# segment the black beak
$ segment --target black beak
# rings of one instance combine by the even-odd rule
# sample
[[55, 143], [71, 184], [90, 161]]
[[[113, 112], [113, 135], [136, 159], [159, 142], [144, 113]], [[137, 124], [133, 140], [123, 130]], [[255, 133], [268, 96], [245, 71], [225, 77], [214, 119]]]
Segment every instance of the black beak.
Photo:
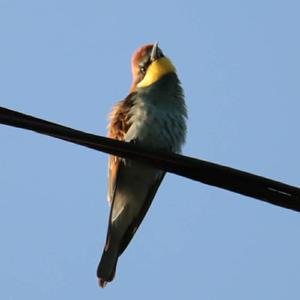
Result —
[[158, 42], [156, 42], [153, 46], [150, 57], [151, 62], [152, 62], [158, 59], [163, 56], [162, 52], [158, 46]]

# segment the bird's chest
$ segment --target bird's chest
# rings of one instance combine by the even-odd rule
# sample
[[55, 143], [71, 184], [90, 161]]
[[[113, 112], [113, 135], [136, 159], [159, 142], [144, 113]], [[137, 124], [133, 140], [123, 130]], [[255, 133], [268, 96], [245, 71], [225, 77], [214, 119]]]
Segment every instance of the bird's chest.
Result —
[[126, 135], [126, 141], [129, 141], [137, 139], [140, 143], [148, 147], [156, 149], [161, 149], [165, 150], [174, 151], [174, 147], [176, 143], [176, 137], [174, 137], [176, 129], [173, 127], [176, 126], [176, 111], [170, 111], [163, 105], [158, 104], [154, 104], [143, 101], [138, 101], [133, 107], [130, 112], [131, 116], [130, 120], [131, 124], [130, 128]]

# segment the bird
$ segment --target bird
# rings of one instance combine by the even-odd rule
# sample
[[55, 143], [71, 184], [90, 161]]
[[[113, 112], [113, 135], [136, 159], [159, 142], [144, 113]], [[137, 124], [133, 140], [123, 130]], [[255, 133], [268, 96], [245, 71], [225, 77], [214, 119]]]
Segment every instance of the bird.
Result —
[[[122, 141], [139, 145], [148, 149], [180, 153], [186, 138], [186, 131], [187, 111], [184, 98], [184, 92], [175, 67], [169, 58], [165, 56], [157, 42], [152, 44], [147, 44], [141, 47], [133, 54], [131, 62], [132, 76], [132, 84], [128, 96], [114, 106], [109, 116], [108, 137]], [[108, 201], [110, 205], [110, 210], [106, 240], [102, 256], [97, 269], [97, 275], [100, 287], [104, 287], [114, 279], [118, 260], [132, 239], [145, 216], [164, 177], [165, 172], [144, 163], [129, 159], [125, 159], [110, 155], [108, 166]]]

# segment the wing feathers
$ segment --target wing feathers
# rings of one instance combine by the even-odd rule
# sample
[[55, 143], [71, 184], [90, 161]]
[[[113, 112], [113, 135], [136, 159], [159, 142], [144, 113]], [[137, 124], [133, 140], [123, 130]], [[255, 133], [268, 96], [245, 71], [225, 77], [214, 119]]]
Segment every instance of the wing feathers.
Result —
[[[131, 125], [130, 120], [130, 110], [134, 104], [135, 93], [130, 93], [125, 100], [119, 102], [114, 106], [112, 111], [109, 116], [110, 122], [108, 129], [108, 137], [119, 140], [124, 141], [125, 136]], [[109, 168], [108, 191], [108, 201], [111, 205], [112, 201], [116, 182], [116, 178], [121, 160], [119, 157], [114, 156], [110, 156], [109, 161]]]

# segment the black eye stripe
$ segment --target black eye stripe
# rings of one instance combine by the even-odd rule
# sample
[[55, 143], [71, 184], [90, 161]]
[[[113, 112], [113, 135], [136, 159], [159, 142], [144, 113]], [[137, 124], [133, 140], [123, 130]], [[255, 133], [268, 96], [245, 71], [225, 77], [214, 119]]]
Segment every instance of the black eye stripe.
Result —
[[142, 73], [145, 73], [147, 69], [151, 62], [149, 57], [148, 59], [143, 61], [139, 63], [139, 68]]
[[150, 60], [145, 60], [147, 61], [142, 61], [139, 65], [140, 67], [144, 67], [145, 68], [149, 66], [150, 62]]

